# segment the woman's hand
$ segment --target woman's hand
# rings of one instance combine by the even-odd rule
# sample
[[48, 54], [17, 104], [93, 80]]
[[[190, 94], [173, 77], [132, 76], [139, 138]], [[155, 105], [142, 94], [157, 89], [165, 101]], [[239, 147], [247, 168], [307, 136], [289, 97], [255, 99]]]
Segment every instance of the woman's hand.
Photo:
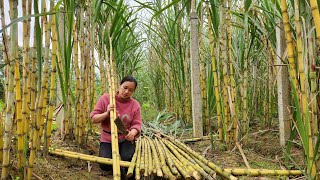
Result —
[[110, 105], [110, 103], [107, 107], [107, 113], [108, 111], [108, 115], [113, 108], [114, 110], [114, 105]]
[[135, 129], [131, 129], [125, 137], [126, 140], [128, 141], [132, 141], [136, 138], [135, 137], [138, 133], [139, 132]]

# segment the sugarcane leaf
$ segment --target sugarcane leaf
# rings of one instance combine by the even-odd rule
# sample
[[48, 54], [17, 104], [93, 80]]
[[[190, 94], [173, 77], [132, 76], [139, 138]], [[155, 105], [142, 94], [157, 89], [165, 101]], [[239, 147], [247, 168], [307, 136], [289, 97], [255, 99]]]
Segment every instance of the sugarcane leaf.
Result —
[[7, 64], [4, 63], [3, 65], [1, 62], [0, 67], [0, 69], [4, 68]]
[[302, 142], [304, 150], [304, 152], [308, 152], [308, 132], [306, 131], [310, 130], [306, 127], [302, 117], [302, 112], [300, 109], [299, 99], [296, 88], [292, 81], [291, 82], [292, 91], [294, 103], [295, 106], [293, 110], [295, 114], [295, 120], [296, 126]]
[[0, 28], [0, 33], [4, 33], [2, 32], [11, 26], [19, 22], [27, 20], [33, 17], [38, 18], [41, 16], [52, 15], [57, 13], [59, 12], [55, 11], [53, 12], [37, 13], [31, 15], [27, 15], [25, 16], [19, 17], [13, 20], [7, 25], [5, 26], [1, 29]]

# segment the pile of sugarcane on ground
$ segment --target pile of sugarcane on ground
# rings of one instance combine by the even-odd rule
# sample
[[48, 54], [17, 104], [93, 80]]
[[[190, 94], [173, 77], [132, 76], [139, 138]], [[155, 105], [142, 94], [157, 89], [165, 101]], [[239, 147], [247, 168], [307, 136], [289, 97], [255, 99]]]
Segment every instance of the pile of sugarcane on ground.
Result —
[[194, 178], [195, 179], [214, 179], [217, 172], [226, 178], [230, 179], [234, 178], [230, 172], [226, 172], [209, 161], [185, 145], [171, 138], [161, 138], [160, 136], [156, 136], [152, 139], [146, 136], [142, 136], [142, 137], [138, 139], [136, 148], [135, 153], [129, 167], [127, 176], [131, 178], [135, 167], [135, 178], [140, 179], [141, 175], [146, 176], [157, 175], [155, 176], [171, 179], [175, 179], [179, 178], [188, 179]]
[[222, 179], [238, 179], [233, 175], [263, 176], [261, 175], [302, 175], [304, 171], [296, 170], [278, 170], [256, 169], [223, 169], [208, 160], [184, 144], [167, 135], [161, 133], [162, 136], [156, 135], [152, 138], [145, 136], [140, 137], [137, 142], [135, 153], [129, 167], [127, 175], [128, 177], [132, 177], [135, 168], [135, 178], [139, 180], [141, 176], [148, 176], [155, 175], [159, 177], [163, 177], [169, 179], [216, 179], [216, 175], [224, 178]]
[[[306, 173], [304, 171], [296, 170], [282, 170], [260, 169], [223, 169], [191, 149], [189, 147], [173, 138], [162, 133], [155, 133], [152, 137], [146, 136], [142, 136], [137, 140], [135, 152], [131, 162], [124, 161], [120, 161], [120, 167], [128, 167], [127, 177], [131, 177], [135, 174], [135, 179], [141, 179], [141, 177], [146, 177], [155, 176], [162, 177], [166, 179], [216, 179], [218, 175], [224, 179], [238, 179], [234, 176], [290, 176], [288, 175], [300, 176]], [[110, 159], [63, 150], [50, 148], [49, 153], [61, 156], [69, 157], [99, 163], [112, 165], [114, 160]]]

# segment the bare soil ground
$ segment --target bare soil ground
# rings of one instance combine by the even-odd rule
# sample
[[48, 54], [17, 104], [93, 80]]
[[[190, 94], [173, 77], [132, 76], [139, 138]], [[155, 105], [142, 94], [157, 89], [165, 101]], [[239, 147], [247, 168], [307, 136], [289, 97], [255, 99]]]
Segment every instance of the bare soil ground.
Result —
[[[98, 164], [76, 159], [57, 156], [53, 155], [49, 155], [48, 157], [38, 159], [34, 168], [34, 174], [33, 179], [46, 179], [57, 180], [64, 179], [71, 180], [112, 179], [112, 174], [101, 171]], [[276, 126], [259, 130], [258, 128], [251, 131], [249, 135], [248, 140], [244, 146], [242, 143], [242, 148], [245, 156], [251, 168], [279, 169], [283, 169], [285, 165], [283, 149], [279, 145], [279, 134]], [[202, 154], [208, 159], [223, 168], [246, 168], [243, 156], [241, 156], [239, 149], [236, 147], [228, 151], [219, 150], [217, 143], [215, 141], [213, 149], [209, 140], [196, 141], [198, 142], [187, 143], [187, 145], [196, 151]], [[52, 147], [98, 156], [99, 140], [99, 136], [89, 137], [87, 145], [80, 147], [72, 142], [62, 142], [59, 137], [56, 136], [52, 138]], [[291, 157], [295, 162], [289, 161], [290, 168], [293, 169], [303, 168], [303, 156], [300, 147], [296, 146], [292, 148]], [[261, 177], [257, 178], [251, 177], [241, 177], [241, 179], [287, 179], [284, 177], [276, 177]], [[294, 179], [298, 177], [290, 177], [290, 179]], [[15, 180], [14, 176], [11, 177]]]

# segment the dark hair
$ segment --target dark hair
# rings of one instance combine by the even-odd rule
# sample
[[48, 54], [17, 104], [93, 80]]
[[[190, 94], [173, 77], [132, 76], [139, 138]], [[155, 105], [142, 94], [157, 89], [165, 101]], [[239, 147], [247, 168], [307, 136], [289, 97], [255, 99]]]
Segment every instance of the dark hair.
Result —
[[134, 82], [135, 84], [135, 89], [136, 89], [138, 85], [137, 80], [132, 76], [128, 75], [124, 77], [121, 81], [120, 85], [121, 85], [125, 82], [129, 81], [130, 82]]

